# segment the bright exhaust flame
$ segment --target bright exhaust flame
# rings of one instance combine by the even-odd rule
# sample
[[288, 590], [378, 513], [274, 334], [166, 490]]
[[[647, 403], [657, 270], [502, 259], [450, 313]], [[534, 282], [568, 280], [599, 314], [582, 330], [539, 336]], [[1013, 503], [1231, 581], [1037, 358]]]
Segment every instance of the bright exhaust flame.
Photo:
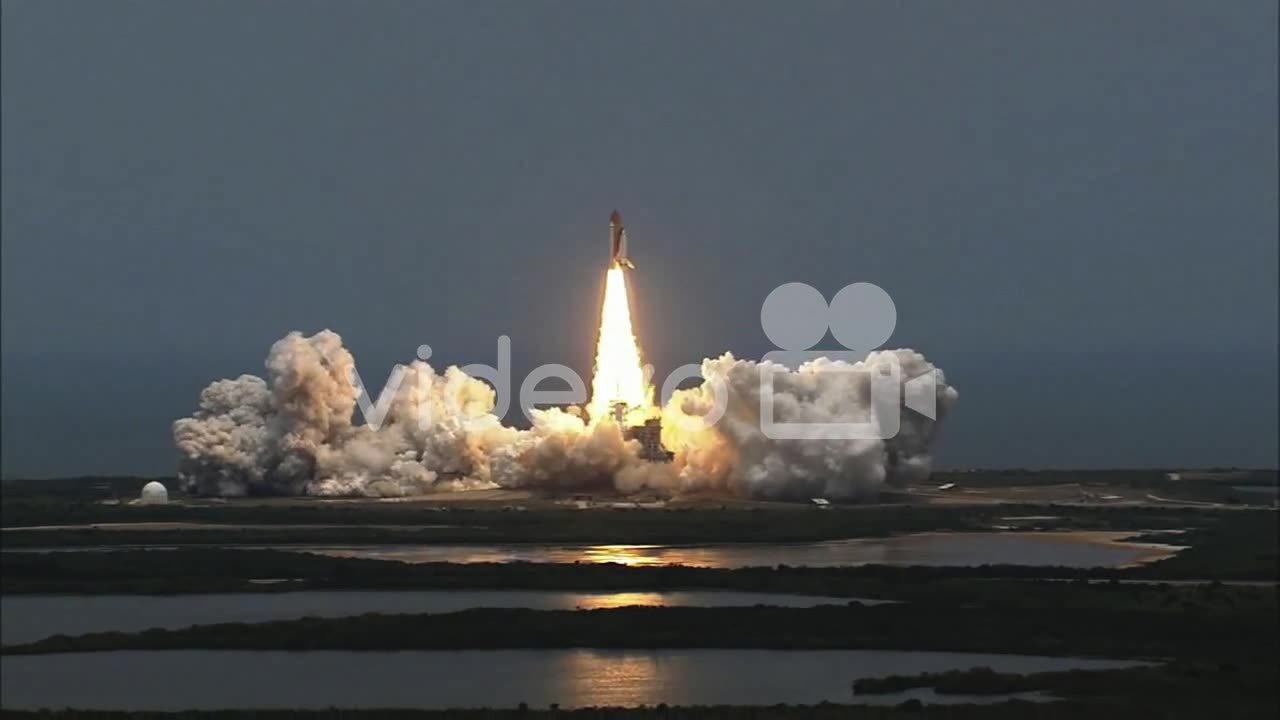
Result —
[[589, 413], [594, 423], [612, 415], [614, 407], [619, 403], [626, 403], [626, 424], [638, 424], [653, 411], [653, 389], [645, 375], [630, 316], [625, 271], [615, 264], [608, 270], [602, 313]]

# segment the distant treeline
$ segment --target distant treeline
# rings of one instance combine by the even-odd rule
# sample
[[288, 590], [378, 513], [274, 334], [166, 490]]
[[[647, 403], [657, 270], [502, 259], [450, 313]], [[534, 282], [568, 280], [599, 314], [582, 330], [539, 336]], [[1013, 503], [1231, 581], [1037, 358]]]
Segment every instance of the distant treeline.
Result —
[[557, 648], [675, 648], [886, 649], [1159, 658], [1236, 661], [1274, 658], [1277, 620], [1274, 610], [1234, 607], [1229, 612], [1199, 604], [1176, 607], [1034, 607], [1015, 601], [943, 608], [912, 603], [863, 606], [856, 603], [809, 608], [753, 607], [637, 607], [576, 611], [480, 608], [441, 614], [371, 614], [341, 618], [313, 618], [252, 624], [230, 623], [133, 633], [105, 632], [73, 637], [55, 636], [27, 644], [3, 647], [6, 654], [184, 649], [257, 650], [363, 650]]
[[[433, 509], [403, 504], [334, 504], [308, 503], [261, 505], [239, 502], [204, 506], [128, 506], [29, 498], [5, 499], [0, 509], [4, 527], [141, 522], [194, 522], [283, 526], [268, 529], [214, 528], [181, 531], [65, 529], [54, 531], [4, 533], [4, 543], [9, 547], [95, 544], [184, 543], [240, 544], [293, 543], [518, 542], [620, 544], [756, 541], [812, 541], [926, 531], [982, 531], [1007, 523], [1007, 516], [1038, 516], [1043, 518], [1021, 524], [1028, 529], [1085, 529], [1108, 530], [1177, 529], [1213, 523], [1224, 514], [1238, 511], [1180, 507], [1087, 506], [1043, 504], [838, 506], [826, 511], [804, 506], [724, 510], [702, 507], [655, 510], [546, 508], [531, 511], [458, 508]], [[345, 527], [309, 528], [305, 525], [336, 525]]]
[[[628, 567], [616, 564], [456, 563], [412, 564], [386, 560], [346, 558], [273, 550], [190, 548], [166, 551], [126, 550], [111, 552], [0, 552], [0, 590], [7, 594], [36, 593], [118, 594], [127, 593], [175, 594], [240, 591], [273, 592], [309, 589], [511, 589], [589, 591], [637, 591], [711, 589], [909, 600], [913, 602], [971, 602], [976, 597], [1011, 595], [1028, 601], [1043, 593], [1048, 604], [1068, 595], [1105, 597], [1108, 604], [1161, 586], [1118, 582], [1123, 579], [1168, 578], [1156, 566], [1124, 569], [991, 565], [960, 567], [866, 565], [846, 567], [769, 567], [726, 569], [671, 566]], [[1242, 588], [1240, 592], [1250, 591], [1274, 599], [1273, 587]], [[1073, 579], [1079, 582], [1031, 582], [1048, 578]], [[1192, 576], [1205, 569], [1193, 565], [1186, 569]]]
[[1078, 670], [1029, 674], [998, 673], [986, 667], [940, 673], [859, 679], [852, 683], [855, 695], [894, 694], [917, 688], [930, 688], [941, 695], [1005, 695], [1037, 691], [1057, 697], [1079, 700], [1105, 698], [1131, 698], [1145, 701], [1147, 708], [1160, 707], [1167, 711], [1184, 704], [1215, 710], [1204, 717], [1234, 716], [1243, 709], [1260, 717], [1273, 716], [1279, 698], [1273, 665], [1266, 662], [1210, 662], [1181, 660], [1152, 666], [1115, 670]]

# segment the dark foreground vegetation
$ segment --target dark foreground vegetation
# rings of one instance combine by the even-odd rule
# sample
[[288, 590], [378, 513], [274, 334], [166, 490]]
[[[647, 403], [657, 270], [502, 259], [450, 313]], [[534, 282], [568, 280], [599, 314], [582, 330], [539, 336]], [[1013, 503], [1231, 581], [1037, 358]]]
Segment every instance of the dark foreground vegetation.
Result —
[[315, 650], [491, 649], [592, 647], [597, 648], [892, 649], [1121, 657], [1194, 657], [1236, 661], [1271, 656], [1278, 628], [1273, 604], [1242, 607], [1231, 599], [1233, 591], [1219, 588], [1224, 600], [1177, 606], [1062, 607], [1048, 608], [1014, 599], [1003, 603], [941, 607], [909, 603], [865, 606], [856, 603], [801, 609], [757, 606], [724, 608], [650, 607], [568, 611], [481, 608], [443, 614], [365, 615], [341, 618], [316, 618], [251, 624], [231, 623], [133, 633], [105, 632], [74, 637], [56, 636], [28, 644], [4, 646], [5, 654], [178, 649]]
[[[142, 713], [1, 711], [0, 717], [60, 720], [291, 718], [382, 718], [708, 720], [823, 718], [999, 720], [1005, 718], [1272, 718], [1276, 712], [1280, 630], [1276, 603], [1277, 529], [1275, 511], [1155, 507], [1085, 507], [1074, 505], [867, 506], [821, 511], [804, 507], [721, 510], [710, 506], [656, 511], [470, 508], [437, 509], [398, 504], [217, 504], [147, 508], [103, 505], [68, 486], [54, 493], [4, 484], [3, 525], [160, 521], [276, 525], [172, 531], [77, 529], [3, 532], [5, 549], [58, 546], [402, 542], [682, 543], [807, 541], [935, 530], [977, 531], [1012, 522], [1027, 530], [1091, 529], [1132, 531], [1144, 540], [1191, 546], [1173, 558], [1127, 569], [1005, 566], [703, 569], [582, 564], [421, 564], [327, 557], [275, 550], [190, 547], [169, 551], [0, 553], [0, 576], [4, 593], [179, 593], [329, 589], [744, 590], [898, 600], [890, 605], [837, 604], [816, 608], [630, 608], [584, 611], [476, 609], [447, 614], [373, 615], [52, 638], [3, 650], [7, 654], [180, 648], [317, 650], [556, 648], [854, 648], [1074, 655], [1159, 660], [1156, 666], [1120, 670], [1010, 675], [975, 669], [963, 672], [863, 680], [849, 690], [864, 696], [929, 688], [940, 694], [987, 695], [1032, 692], [1064, 699], [1050, 703], [1009, 702], [979, 706], [921, 706], [917, 700], [886, 708], [828, 704], [812, 706], [554, 709], [253, 711]], [[1165, 496], [1170, 480], [1155, 473], [1107, 481], [1146, 484]], [[108, 483], [95, 492], [133, 496], [137, 487]]]
[[1211, 662], [1179, 660], [1154, 666], [1102, 671], [1081, 670], [1027, 674], [998, 673], [986, 668], [940, 673], [860, 679], [853, 684], [855, 695], [895, 694], [918, 688], [929, 688], [941, 695], [1009, 695], [1019, 693], [1037, 692], [1072, 701], [1105, 706], [1138, 701], [1146, 712], [1156, 709], [1168, 716], [1192, 716], [1190, 708], [1215, 717], [1267, 716], [1276, 712], [1280, 697], [1275, 680], [1276, 666], [1271, 662]]
[[1186, 584], [1139, 581], [1135, 570], [1011, 566], [937, 567], [859, 566], [842, 568], [768, 567], [733, 569], [674, 567], [627, 567], [611, 564], [453, 564], [445, 563], [411, 564], [382, 560], [339, 558], [270, 550], [187, 549], [170, 551], [135, 550], [103, 552], [0, 553], [0, 586], [4, 593], [177, 594], [220, 592], [274, 593], [307, 590], [516, 590], [607, 591], [724, 590], [872, 598], [946, 607], [964, 604], [1002, 606], [1013, 602], [1023, 607], [1176, 608], [1274, 608], [1276, 593], [1274, 585], [1224, 585], [1218, 582]]
[[1040, 691], [1059, 697], [1086, 697], [1104, 694], [1126, 694], [1141, 689], [1142, 694], [1183, 695], [1179, 687], [1189, 684], [1214, 684], [1224, 693], [1230, 691], [1254, 698], [1277, 700], [1274, 668], [1256, 664], [1239, 665], [1231, 662], [1215, 663], [1175, 661], [1156, 665], [1116, 670], [1078, 670], [1024, 674], [996, 672], [987, 667], [939, 673], [859, 679], [852, 684], [855, 695], [894, 694], [917, 688], [930, 688], [942, 695], [1002, 695]]
[[894, 706], [862, 706], [825, 703], [807, 706], [736, 707], [732, 706], [681, 707], [597, 708], [570, 710], [525, 708], [428, 711], [390, 710], [255, 711], [160, 713], [63, 712], [3, 712], [0, 717], [28, 720], [234, 720], [249, 718], [264, 720], [373, 720], [435, 720], [445, 718], [468, 720], [606, 720], [791, 720], [800, 718], [870, 720], [997, 720], [1029, 718], [1043, 720], [1087, 719], [1092, 720], [1221, 719], [1274, 717], [1278, 702], [1273, 666], [1174, 662], [1161, 666], [1105, 671], [1080, 671], [1000, 676], [1001, 687], [1017, 690], [995, 690], [988, 670], [865, 681], [859, 692], [899, 692], [899, 688], [933, 687], [940, 693], [979, 694], [1036, 691], [1061, 699], [1055, 702], [1037, 703], [1016, 700], [990, 705], [924, 705], [913, 699]]
[[[1186, 531], [1136, 533], [1134, 539], [1190, 546], [1172, 557], [1132, 568], [1078, 568], [1045, 566], [903, 567], [871, 565], [841, 568], [790, 567], [733, 569], [665, 567], [626, 567], [604, 564], [416, 564], [370, 559], [337, 558], [290, 551], [191, 547], [162, 551], [126, 549], [110, 552], [0, 552], [0, 588], [5, 593], [183, 593], [320, 589], [454, 589], [458, 588], [596, 590], [723, 589], [917, 600], [932, 588], [916, 592], [923, 583], [974, 578], [1031, 579], [1276, 581], [1277, 577], [1277, 514], [1273, 511], [1169, 511], [1141, 513], [1125, 522]], [[564, 521], [595, 525], [599, 518], [635, 518], [636, 527], [676, 521], [646, 512], [569, 513]], [[723, 512], [724, 517], [746, 525], [776, 514], [803, 520], [842, 518], [842, 512], [756, 512]], [[4, 532], [4, 549], [18, 549], [24, 539], [48, 534], [44, 531]], [[115, 539], [118, 530], [82, 531], [94, 540]], [[1106, 517], [1096, 513], [1090, 516], [1063, 515], [1073, 523]], [[845, 535], [854, 533], [853, 519], [843, 518]], [[507, 517], [544, 515], [540, 513], [507, 513]], [[866, 517], [889, 517], [869, 511]], [[678, 521], [685, 513], [673, 512]]]
[[1275, 511], [1261, 510], [1228, 512], [1210, 522], [1190, 526], [1180, 533], [1151, 532], [1138, 536], [1139, 540], [1185, 546], [1185, 550], [1172, 557], [1134, 569], [1133, 577], [1188, 577], [1254, 579], [1278, 580], [1280, 532]]

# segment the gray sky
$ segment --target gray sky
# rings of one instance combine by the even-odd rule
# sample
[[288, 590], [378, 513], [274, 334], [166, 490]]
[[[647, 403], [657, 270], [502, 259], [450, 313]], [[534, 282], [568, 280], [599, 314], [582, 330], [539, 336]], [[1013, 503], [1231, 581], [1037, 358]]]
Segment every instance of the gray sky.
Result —
[[727, 350], [753, 358], [770, 349], [759, 327], [759, 303], [776, 284], [804, 280], [830, 295], [848, 282], [873, 281], [893, 294], [900, 319], [891, 345], [916, 347], [940, 365], [962, 394], [938, 452], [941, 465], [1021, 466], [1275, 464], [1277, 303], [1277, 7], [1275, 2], [684, 2], [2, 2], [3, 470], [5, 476], [170, 471], [169, 421], [190, 411], [207, 381], [259, 370], [268, 345], [291, 329], [342, 333], [370, 382], [429, 342], [438, 362], [494, 362], [496, 335], [511, 335], [517, 370], [556, 360], [589, 372], [610, 209], [622, 210], [631, 238], [640, 339], [659, 372]]

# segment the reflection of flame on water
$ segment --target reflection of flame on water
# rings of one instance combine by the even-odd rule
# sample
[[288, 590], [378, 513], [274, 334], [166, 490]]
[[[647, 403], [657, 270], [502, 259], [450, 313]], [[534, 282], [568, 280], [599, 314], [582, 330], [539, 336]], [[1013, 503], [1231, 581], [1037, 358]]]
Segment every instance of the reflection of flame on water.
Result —
[[662, 593], [650, 592], [612, 592], [604, 594], [582, 596], [575, 602], [577, 609], [604, 609], [637, 606], [664, 606], [668, 604], [665, 597]]
[[[570, 708], [589, 706], [631, 707], [667, 699], [663, 697], [680, 686], [682, 676], [661, 660], [661, 656], [644, 652], [578, 649], [557, 656], [557, 677], [570, 679], [559, 690], [562, 705]], [[661, 687], [661, 696], [654, 691]]]
[[668, 559], [663, 557], [661, 553], [655, 553], [654, 549], [661, 550], [660, 546], [646, 545], [602, 545], [583, 548], [581, 554], [583, 560], [593, 563], [613, 563], [633, 567], [665, 565], [672, 562]]
[[288, 546], [290, 550], [339, 557], [372, 558], [414, 563], [431, 562], [477, 563], [538, 562], [565, 563], [613, 563], [634, 568], [674, 565], [727, 568], [781, 565], [831, 567], [872, 563], [947, 566], [964, 566], [985, 563], [1060, 565], [1076, 567], [1117, 566], [1146, 562], [1175, 554], [1180, 547], [1123, 542], [1134, 532], [1102, 532], [927, 533], [883, 538], [864, 538], [808, 543], [732, 543], [701, 545], [618, 544], [614, 545], [540, 545], [536, 544], [476, 545]]

